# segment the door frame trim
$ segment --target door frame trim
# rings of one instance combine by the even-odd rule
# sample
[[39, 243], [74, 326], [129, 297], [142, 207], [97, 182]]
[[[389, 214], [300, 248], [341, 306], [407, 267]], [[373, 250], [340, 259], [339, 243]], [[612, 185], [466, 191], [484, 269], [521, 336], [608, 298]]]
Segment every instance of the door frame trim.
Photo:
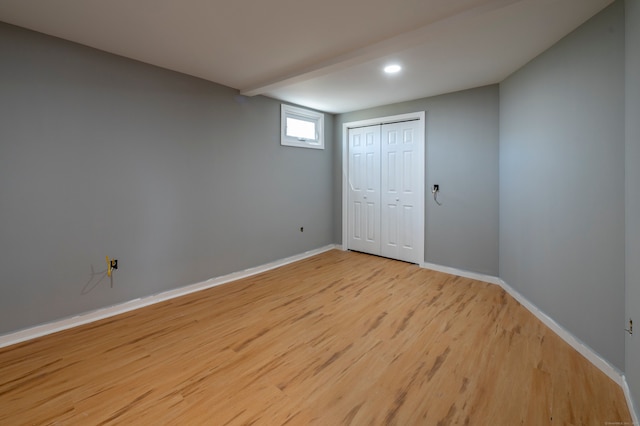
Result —
[[343, 250], [348, 250], [348, 224], [348, 174], [348, 133], [349, 129], [361, 127], [387, 124], [402, 121], [418, 120], [418, 133], [422, 135], [423, 155], [420, 173], [422, 177], [418, 190], [422, 196], [422, 232], [419, 238], [420, 255], [421, 263], [424, 262], [425, 254], [425, 200], [426, 156], [425, 110], [390, 116], [380, 117], [344, 123], [343, 124], [342, 147], [342, 246]]

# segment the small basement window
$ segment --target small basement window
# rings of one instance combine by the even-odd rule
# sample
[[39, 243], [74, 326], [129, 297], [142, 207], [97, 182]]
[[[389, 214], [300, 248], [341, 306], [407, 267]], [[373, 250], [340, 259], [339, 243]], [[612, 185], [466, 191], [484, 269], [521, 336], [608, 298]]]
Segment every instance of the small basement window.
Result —
[[281, 145], [318, 149], [324, 149], [324, 137], [323, 133], [324, 127], [324, 114], [317, 112], [283, 104], [281, 106]]

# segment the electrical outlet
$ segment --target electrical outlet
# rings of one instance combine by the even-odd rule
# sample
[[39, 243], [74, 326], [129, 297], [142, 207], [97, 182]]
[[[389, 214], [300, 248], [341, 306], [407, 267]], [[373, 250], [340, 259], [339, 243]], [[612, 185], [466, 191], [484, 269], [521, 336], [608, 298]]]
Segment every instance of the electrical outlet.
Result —
[[300, 227], [300, 232], [304, 232], [304, 227]]

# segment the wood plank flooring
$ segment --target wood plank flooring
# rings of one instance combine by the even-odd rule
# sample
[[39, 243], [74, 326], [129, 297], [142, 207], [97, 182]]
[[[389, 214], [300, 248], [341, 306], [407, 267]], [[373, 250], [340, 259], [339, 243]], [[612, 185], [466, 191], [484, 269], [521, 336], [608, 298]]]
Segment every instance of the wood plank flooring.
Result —
[[67, 425], [139, 424], [222, 425], [460, 425], [604, 425], [608, 422], [631, 422], [622, 390], [497, 286], [423, 269], [413, 265], [357, 253], [332, 251], [259, 275], [0, 350], [0, 425], [44, 424]]

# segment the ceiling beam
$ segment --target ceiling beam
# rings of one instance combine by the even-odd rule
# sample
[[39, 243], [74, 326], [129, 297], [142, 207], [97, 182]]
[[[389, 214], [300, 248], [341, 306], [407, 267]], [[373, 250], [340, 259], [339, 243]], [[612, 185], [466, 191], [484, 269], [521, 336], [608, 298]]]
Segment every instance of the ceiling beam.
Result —
[[460, 26], [477, 17], [524, 1], [536, 1], [534, 0], [493, 0], [480, 6], [474, 7], [421, 27], [364, 47], [331, 58], [260, 83], [240, 90], [241, 94], [245, 96], [253, 96], [265, 94], [284, 87], [319, 77], [376, 59], [394, 53], [414, 47], [436, 38], [440, 31], [444, 28], [449, 29], [453, 26]]

